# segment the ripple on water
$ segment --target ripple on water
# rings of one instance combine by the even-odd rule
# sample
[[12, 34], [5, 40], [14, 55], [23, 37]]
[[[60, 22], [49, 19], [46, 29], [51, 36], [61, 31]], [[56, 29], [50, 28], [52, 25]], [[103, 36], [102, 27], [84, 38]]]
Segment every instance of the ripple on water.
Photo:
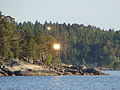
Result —
[[113, 72], [108, 72], [112, 74], [113, 75], [101, 76], [23, 76], [7, 77], [0, 77], [0, 90], [120, 90], [120, 71], [111, 71]]

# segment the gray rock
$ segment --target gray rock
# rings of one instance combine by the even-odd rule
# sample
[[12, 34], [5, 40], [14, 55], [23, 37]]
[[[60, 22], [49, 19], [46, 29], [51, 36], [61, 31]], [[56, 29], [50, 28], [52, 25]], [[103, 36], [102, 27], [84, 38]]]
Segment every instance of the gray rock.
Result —
[[80, 65], [79, 68], [79, 69], [84, 70], [88, 68], [84, 65]]
[[6, 74], [10, 76], [12, 76], [13, 72], [5, 68], [1, 68], [2, 71]]
[[18, 71], [14, 71], [14, 74], [17, 76], [21, 76], [22, 75], [20, 70]]
[[8, 74], [1, 69], [0, 70], [0, 76], [8, 76]]
[[93, 73], [95, 75], [100, 75], [101, 73], [101, 71], [95, 68], [88, 68], [84, 70], [83, 69], [83, 73]]
[[5, 59], [4, 61], [5, 65], [12, 67], [15, 66], [19, 66], [20, 65], [19, 61], [17, 61], [14, 59]]

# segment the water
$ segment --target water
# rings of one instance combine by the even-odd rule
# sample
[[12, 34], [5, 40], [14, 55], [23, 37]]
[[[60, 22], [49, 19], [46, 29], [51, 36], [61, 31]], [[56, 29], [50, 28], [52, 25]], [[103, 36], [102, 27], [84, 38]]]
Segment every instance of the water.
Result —
[[10, 77], [12, 76], [6, 77], [0, 77], [0, 90], [120, 90], [120, 71], [104, 71], [106, 72], [111, 74], [112, 75], [102, 76], [20, 76]]

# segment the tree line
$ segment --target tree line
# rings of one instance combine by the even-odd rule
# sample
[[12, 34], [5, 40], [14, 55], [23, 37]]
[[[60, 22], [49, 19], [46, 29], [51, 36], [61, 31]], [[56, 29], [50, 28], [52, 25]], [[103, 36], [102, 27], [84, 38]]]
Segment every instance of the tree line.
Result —
[[[18, 23], [10, 16], [5, 16], [0, 13], [0, 56], [1, 60], [3, 60], [9, 58], [17, 58], [21, 60], [26, 60], [26, 62], [28, 62], [33, 59], [33, 63], [40, 62], [47, 65], [54, 65], [62, 63], [77, 65], [83, 64], [87, 65], [105, 67], [116, 67], [116, 65], [120, 63], [120, 30], [116, 31], [114, 31], [114, 29], [105, 30], [95, 26], [91, 26], [91, 25], [86, 26], [83, 24], [65, 24], [67, 23], [59, 24], [58, 22], [54, 23], [50, 22], [46, 22], [43, 24], [37, 21], [34, 23], [27, 21], [29, 22]], [[57, 42], [61, 43], [61, 50], [57, 51], [53, 49], [53, 44]], [[47, 27], [51, 27], [51, 30], [48, 30]]]

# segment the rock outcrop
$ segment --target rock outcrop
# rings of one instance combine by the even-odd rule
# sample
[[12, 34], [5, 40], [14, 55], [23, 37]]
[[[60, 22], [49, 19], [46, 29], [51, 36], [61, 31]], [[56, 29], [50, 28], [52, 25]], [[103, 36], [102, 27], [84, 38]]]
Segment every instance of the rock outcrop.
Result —
[[95, 68], [88, 68], [84, 65], [79, 65], [81, 66], [76, 66], [66, 67], [64, 71], [64, 75], [110, 75], [108, 74], [102, 73], [99, 69]]
[[12, 60], [5, 60], [5, 62], [0, 65], [0, 76], [28, 76], [43, 75], [107, 75], [109, 74], [101, 73], [101, 71], [95, 68], [88, 68], [84, 65], [77, 66], [69, 65], [63, 65], [62, 68], [64, 70], [60, 70], [56, 67], [58, 69], [54, 69], [46, 67], [42, 65], [39, 66], [39, 65], [32, 64], [23, 62], [23, 61], [11, 59]]

